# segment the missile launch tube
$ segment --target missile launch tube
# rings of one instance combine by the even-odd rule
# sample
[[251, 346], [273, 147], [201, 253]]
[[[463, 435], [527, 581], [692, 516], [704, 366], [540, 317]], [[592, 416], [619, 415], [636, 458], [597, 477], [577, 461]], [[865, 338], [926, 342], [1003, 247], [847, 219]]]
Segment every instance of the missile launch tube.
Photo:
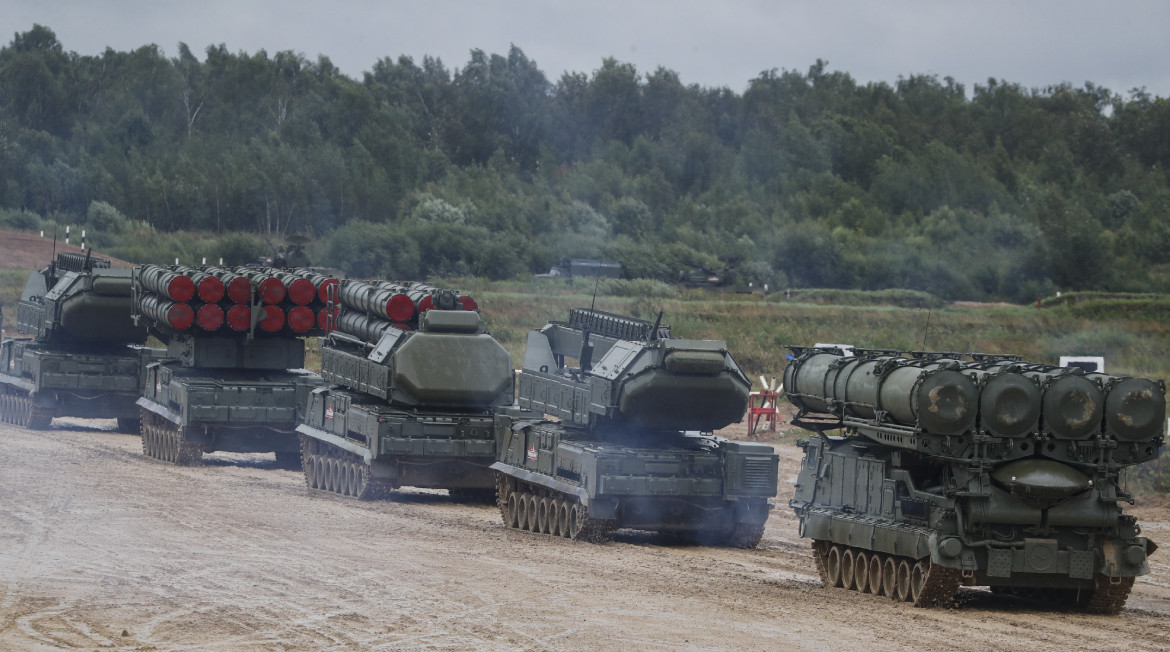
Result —
[[1141, 378], [1108, 376], [1103, 374], [1088, 374], [1087, 377], [1100, 383], [1105, 392], [1104, 413], [1106, 431], [1125, 441], [1144, 441], [1160, 435], [1166, 422], [1165, 386], [1163, 382]]
[[389, 328], [398, 328], [404, 330], [410, 330], [404, 325], [374, 318], [359, 312], [349, 311], [344, 311], [336, 321], [336, 330], [370, 342], [377, 342]]
[[896, 424], [934, 434], [949, 435], [962, 433], [974, 425], [977, 414], [979, 392], [974, 383], [960, 372], [958, 363], [948, 360], [930, 361], [878, 356], [847, 357], [825, 352], [811, 351], [791, 362], [785, 372], [785, 388], [790, 401], [805, 412], [835, 415], [839, 417], [869, 420], [888, 419]]
[[144, 265], [139, 275], [140, 283], [143, 287], [152, 292], [176, 302], [184, 302], [190, 300], [195, 294], [195, 285], [191, 278], [166, 268], [155, 265]]
[[144, 294], [139, 301], [139, 307], [140, 313], [162, 325], [178, 331], [189, 329], [195, 320], [195, 312], [189, 304], [170, 300], [165, 297], [155, 294]]

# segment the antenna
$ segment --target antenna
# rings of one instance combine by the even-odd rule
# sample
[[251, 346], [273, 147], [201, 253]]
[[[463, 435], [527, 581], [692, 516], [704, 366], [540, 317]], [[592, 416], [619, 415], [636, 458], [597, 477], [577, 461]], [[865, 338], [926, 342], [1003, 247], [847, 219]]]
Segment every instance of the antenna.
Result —
[[660, 326], [661, 320], [663, 316], [664, 311], [660, 309], [657, 317], [652, 329], [647, 336], [647, 341], [654, 341], [658, 339], [658, 334]]
[[598, 291], [600, 274], [600, 269], [599, 267], [595, 269], [595, 286], [593, 291], [593, 295], [591, 305], [590, 312], [593, 313], [595, 308]]
[[[923, 339], [922, 350], [927, 350], [927, 339], [929, 331], [931, 315], [932, 313], [934, 298], [933, 293], [928, 304], [928, 313], [924, 329], [924, 334]], [[937, 289], [938, 272], [940, 267], [941, 259], [941, 248], [936, 259], [936, 267], [934, 277]]]
[[586, 322], [586, 326], [583, 330], [583, 339], [581, 352], [579, 356], [580, 367], [583, 373], [592, 369], [592, 355], [594, 347], [590, 342], [590, 331], [587, 325], [593, 322], [593, 316], [596, 303], [600, 273], [600, 269], [595, 270], [595, 284], [590, 311], [590, 319]]

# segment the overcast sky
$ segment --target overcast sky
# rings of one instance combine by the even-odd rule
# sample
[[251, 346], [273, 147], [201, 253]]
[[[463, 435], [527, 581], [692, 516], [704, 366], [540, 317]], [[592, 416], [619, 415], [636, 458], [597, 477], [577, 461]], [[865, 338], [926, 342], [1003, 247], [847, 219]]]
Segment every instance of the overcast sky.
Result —
[[380, 58], [407, 55], [420, 62], [424, 54], [440, 58], [449, 70], [464, 66], [473, 48], [504, 55], [514, 43], [554, 82], [566, 71], [593, 72], [609, 55], [648, 74], [660, 66], [676, 71], [684, 84], [728, 87], [741, 94], [751, 79], [768, 69], [806, 71], [819, 57], [863, 83], [922, 73], [954, 78], [968, 89], [993, 77], [1033, 88], [1068, 82], [1080, 88], [1087, 80], [1123, 95], [1141, 86], [1154, 96], [1170, 97], [1170, 2], [1163, 0], [926, 1], [918, 0], [805, 1], [767, 0], [333, 0], [0, 0], [3, 44], [38, 23], [53, 29], [65, 50], [97, 55], [107, 47], [127, 51], [153, 42], [172, 58], [183, 41], [202, 59], [206, 46], [224, 44], [231, 51], [296, 51], [311, 59], [324, 54], [346, 74], [358, 79]]

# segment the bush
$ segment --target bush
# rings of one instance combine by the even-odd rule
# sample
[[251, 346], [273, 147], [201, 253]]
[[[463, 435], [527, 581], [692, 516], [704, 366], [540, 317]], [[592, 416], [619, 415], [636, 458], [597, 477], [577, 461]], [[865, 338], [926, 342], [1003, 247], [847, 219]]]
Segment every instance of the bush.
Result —
[[666, 283], [651, 279], [635, 279], [631, 280], [607, 278], [597, 280], [597, 294], [604, 296], [616, 296], [636, 298], [675, 298], [678, 294], [678, 289]]
[[18, 230], [40, 230], [44, 224], [40, 214], [22, 209], [4, 209], [0, 208], [0, 224], [8, 228]]
[[252, 234], [238, 232], [225, 235], [209, 245], [209, 251], [208, 262], [218, 263], [219, 258], [223, 258], [223, 264], [229, 266], [242, 265], [255, 262], [262, 257], [271, 254], [271, 248], [260, 238]]
[[112, 234], [124, 232], [128, 224], [128, 219], [109, 203], [102, 201], [92, 201], [87, 209], [86, 224], [99, 232]]

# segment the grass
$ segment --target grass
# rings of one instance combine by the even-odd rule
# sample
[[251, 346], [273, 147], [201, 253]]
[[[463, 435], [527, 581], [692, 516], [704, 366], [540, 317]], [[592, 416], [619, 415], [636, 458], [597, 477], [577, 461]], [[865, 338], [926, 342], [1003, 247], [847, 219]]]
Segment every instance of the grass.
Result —
[[[1061, 355], [1105, 355], [1107, 370], [1111, 374], [1170, 378], [1170, 326], [1140, 314], [1122, 312], [1089, 318], [1065, 308], [1037, 310], [1034, 306], [948, 306], [934, 309], [891, 306], [872, 300], [866, 305], [812, 304], [795, 300], [779, 302], [753, 295], [732, 295], [690, 291], [677, 298], [596, 297], [597, 308], [652, 320], [664, 309], [663, 322], [671, 325], [675, 336], [724, 340], [749, 377], [781, 375], [791, 345], [810, 345], [819, 342], [845, 343], [861, 347], [1018, 354], [1030, 362], [1057, 364]], [[476, 294], [489, 328], [519, 361], [527, 332], [551, 319], [565, 320], [569, 307], [592, 305], [593, 297], [574, 287], [544, 287], [530, 293], [508, 284], [487, 284]]]

